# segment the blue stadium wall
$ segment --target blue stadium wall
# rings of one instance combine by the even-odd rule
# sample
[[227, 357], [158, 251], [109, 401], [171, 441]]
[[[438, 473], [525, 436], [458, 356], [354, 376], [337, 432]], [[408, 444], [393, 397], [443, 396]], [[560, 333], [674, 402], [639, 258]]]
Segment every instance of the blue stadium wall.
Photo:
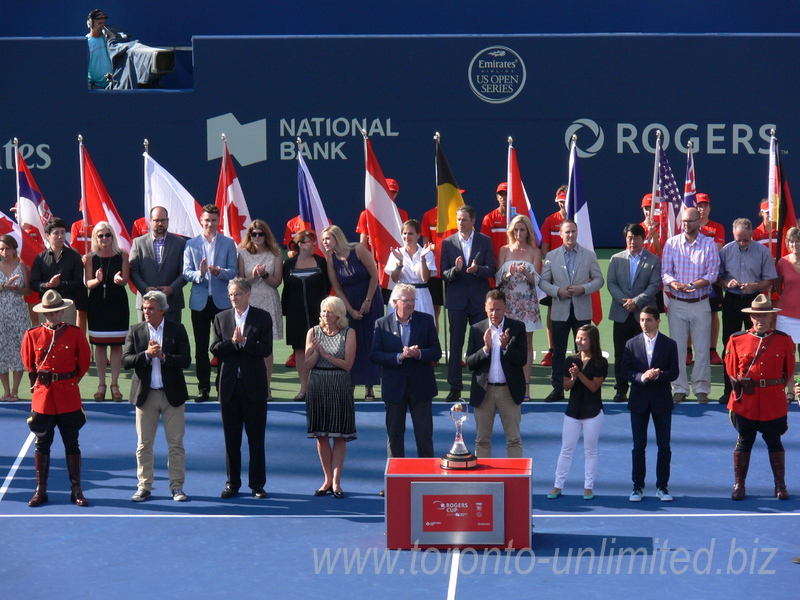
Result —
[[83, 38], [0, 38], [0, 187], [5, 211], [14, 204], [15, 183], [10, 140], [18, 136], [38, 184], [54, 211], [68, 220], [76, 219], [80, 190], [77, 137], [80, 133], [122, 216], [129, 224], [141, 215], [143, 199], [142, 141], [149, 138], [151, 154], [202, 203], [213, 201], [219, 172], [220, 132], [226, 132], [251, 214], [266, 219], [280, 237], [285, 221], [297, 214], [297, 168], [293, 143], [299, 135], [308, 146], [308, 164], [330, 216], [352, 236], [363, 203], [364, 157], [360, 125], [365, 124], [385, 175], [401, 182], [398, 203], [416, 217], [435, 204], [434, 133], [438, 131], [457, 181], [481, 216], [495, 207], [494, 188], [505, 179], [508, 135], [513, 137], [524, 182], [540, 222], [554, 210], [554, 190], [567, 180], [568, 136], [577, 133], [596, 246], [619, 246], [624, 223], [642, 219], [638, 203], [651, 186], [656, 128], [666, 132], [666, 152], [679, 183], [684, 178], [687, 141], [694, 141], [698, 189], [711, 195], [713, 219], [729, 225], [735, 217], [757, 218], [757, 204], [767, 191], [768, 129], [777, 129], [787, 173], [800, 179], [797, 99], [800, 75], [794, 62], [800, 52], [800, 37], [793, 35], [464, 35], [457, 36], [193, 37], [193, 87], [184, 90], [86, 91], [86, 46]]

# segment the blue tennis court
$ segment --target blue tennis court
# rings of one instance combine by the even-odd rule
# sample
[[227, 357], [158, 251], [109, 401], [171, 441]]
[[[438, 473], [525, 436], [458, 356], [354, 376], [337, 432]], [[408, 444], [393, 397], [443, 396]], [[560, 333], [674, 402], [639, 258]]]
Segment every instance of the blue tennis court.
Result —
[[[303, 403], [271, 403], [267, 426], [268, 500], [242, 495], [227, 501], [218, 497], [225, 483], [224, 445], [217, 404], [187, 405], [187, 503], [171, 500], [166, 473], [166, 445], [161, 438], [156, 443], [156, 479], [151, 500], [134, 504], [130, 499], [136, 488], [134, 409], [128, 404], [87, 404], [88, 423], [81, 432], [84, 490], [92, 506], [83, 509], [70, 504], [63, 450], [55, 443], [47, 504], [35, 510], [26, 506], [36, 484], [24, 403], [0, 406], [0, 520], [2, 598], [87, 598], [313, 598], [323, 596], [402, 598], [488, 598], [502, 594], [562, 596], [571, 592], [598, 598], [663, 592], [689, 598], [723, 597], [746, 594], [761, 598], [791, 598], [800, 584], [800, 567], [790, 560], [800, 553], [800, 500], [778, 501], [772, 494], [772, 479], [765, 447], [760, 441], [754, 450], [745, 502], [731, 502], [733, 430], [723, 406], [686, 404], [676, 407], [673, 420], [672, 503], [659, 502], [650, 486], [642, 503], [630, 503], [630, 443], [629, 418], [624, 406], [609, 403], [600, 445], [600, 461], [594, 501], [582, 500], [583, 453], [577, 454], [562, 497], [548, 500], [560, 443], [563, 405], [523, 405], [524, 454], [534, 458], [534, 532], [531, 551], [386, 551], [382, 489], [386, 455], [382, 403], [357, 405], [358, 440], [350, 443], [342, 482], [347, 498], [312, 497], [322, 478], [313, 441], [306, 439]], [[453, 441], [447, 403], [435, 403], [436, 452], [444, 453]], [[796, 427], [783, 437], [790, 466], [800, 457]], [[788, 468], [789, 493], [800, 494], [798, 472]], [[464, 434], [471, 447], [475, 431], [468, 420]], [[648, 467], [654, 471], [655, 452], [648, 453]], [[497, 435], [494, 443], [502, 455], [503, 440]], [[797, 408], [790, 412], [790, 425], [797, 420]]]

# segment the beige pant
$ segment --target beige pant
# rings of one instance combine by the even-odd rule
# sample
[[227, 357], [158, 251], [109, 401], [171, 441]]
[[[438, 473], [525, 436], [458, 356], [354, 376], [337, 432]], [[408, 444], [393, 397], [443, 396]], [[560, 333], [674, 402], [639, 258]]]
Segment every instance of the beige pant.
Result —
[[499, 413], [507, 443], [507, 457], [512, 458], [522, 458], [523, 452], [520, 432], [521, 414], [521, 408], [513, 400], [507, 385], [500, 386], [488, 385], [485, 398], [479, 407], [474, 408], [474, 413], [477, 433], [476, 438], [476, 457], [481, 458], [492, 458], [492, 434], [496, 412]]
[[138, 444], [136, 452], [138, 487], [151, 491], [154, 478], [154, 458], [153, 449], [160, 415], [162, 416], [164, 432], [168, 447], [168, 471], [171, 491], [183, 487], [185, 479], [185, 451], [183, 443], [185, 428], [185, 405], [174, 407], [170, 405], [163, 390], [151, 390], [144, 405], [136, 408], [136, 425]]

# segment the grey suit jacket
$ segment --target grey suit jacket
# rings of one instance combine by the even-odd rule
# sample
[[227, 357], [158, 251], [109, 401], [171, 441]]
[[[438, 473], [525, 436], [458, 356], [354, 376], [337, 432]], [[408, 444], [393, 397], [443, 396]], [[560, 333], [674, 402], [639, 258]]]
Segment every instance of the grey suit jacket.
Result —
[[629, 261], [630, 253], [627, 249], [612, 256], [607, 270], [607, 287], [613, 301], [609, 311], [609, 318], [613, 321], [622, 323], [626, 321], [631, 313], [623, 307], [623, 298], [634, 298], [637, 307], [634, 313], [637, 319], [642, 308], [649, 305], [656, 306], [655, 296], [661, 285], [661, 263], [658, 257], [644, 248], [641, 252], [641, 257], [635, 273], [633, 282], [631, 285]]
[[[557, 321], [566, 321], [569, 317], [571, 304], [574, 308], [575, 317], [579, 320], [590, 320], [592, 316], [591, 294], [601, 289], [604, 283], [602, 273], [595, 253], [578, 245], [573, 277], [571, 282], [568, 274], [562, 246], [548, 253], [541, 275], [539, 286], [544, 292], [553, 298], [551, 309], [551, 319]], [[558, 296], [558, 289], [572, 284], [584, 286], [585, 294], [576, 297], [563, 299]]]
[[185, 305], [183, 293], [183, 288], [187, 281], [182, 276], [183, 262], [183, 256], [186, 239], [167, 232], [161, 263], [157, 263], [153, 242], [153, 236], [152, 233], [139, 237], [134, 240], [130, 256], [130, 279], [137, 288], [136, 309], [142, 309], [142, 291], [149, 287], [171, 286], [174, 294], [168, 296], [169, 312], [181, 311]]

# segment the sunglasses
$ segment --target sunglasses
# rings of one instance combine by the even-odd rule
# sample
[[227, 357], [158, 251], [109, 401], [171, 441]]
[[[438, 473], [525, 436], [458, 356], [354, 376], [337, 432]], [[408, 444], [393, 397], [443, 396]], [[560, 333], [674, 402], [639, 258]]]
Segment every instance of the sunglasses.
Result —
[[110, 238], [114, 235], [110, 233], [106, 233], [104, 234], [99, 234], [97, 235], [98, 239], [101, 239]]
[[257, 231], [253, 231], [250, 233], [251, 237], [264, 237], [266, 233]]

